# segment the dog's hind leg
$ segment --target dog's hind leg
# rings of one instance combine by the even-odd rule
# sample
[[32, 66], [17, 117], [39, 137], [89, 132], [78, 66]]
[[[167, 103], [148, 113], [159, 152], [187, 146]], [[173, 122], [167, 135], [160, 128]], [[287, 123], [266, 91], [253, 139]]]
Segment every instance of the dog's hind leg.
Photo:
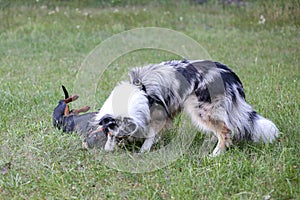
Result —
[[[210, 103], [200, 105], [196, 96], [192, 94], [186, 101], [184, 105], [185, 111], [190, 115], [191, 119], [195, 125], [200, 130], [207, 132], [213, 132], [218, 139], [218, 143], [213, 151], [212, 156], [216, 156], [226, 151], [226, 148], [232, 144], [231, 137], [232, 132], [224, 122], [226, 114], [222, 111], [221, 107], [215, 106]], [[224, 119], [221, 118], [224, 117]]]
[[201, 129], [208, 130], [212, 131], [214, 133], [218, 140], [217, 144], [212, 154], [213, 157], [217, 156], [226, 151], [226, 148], [230, 147], [232, 144], [231, 135], [231, 131], [226, 125], [223, 121], [219, 120], [212, 119], [211, 117], [208, 117], [208, 119], [202, 119], [198, 120], [198, 124], [197, 124]]
[[215, 122], [215, 120], [212, 124], [212, 128], [214, 128], [216, 136], [217, 136], [218, 140], [218, 142], [214, 150], [213, 151], [212, 156], [214, 157], [219, 155], [220, 154], [225, 152], [226, 150], [226, 148], [230, 147], [232, 144], [231, 136], [231, 132], [224, 122], [219, 122], [221, 121]]

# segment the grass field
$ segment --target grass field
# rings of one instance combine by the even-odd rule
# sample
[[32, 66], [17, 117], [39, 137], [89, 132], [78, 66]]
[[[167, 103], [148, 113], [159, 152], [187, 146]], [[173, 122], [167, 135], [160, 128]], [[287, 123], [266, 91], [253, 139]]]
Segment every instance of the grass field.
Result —
[[[201, 5], [191, 1], [178, 1], [158, 0], [151, 2], [145, 1], [98, 1], [94, 0], [80, 1], [8, 1], [0, 0], [0, 119], [0, 199], [267, 199], [300, 199], [300, 150], [299, 146], [300, 138], [300, 68], [299, 64], [300, 42], [300, 1], [246, 1], [240, 6], [210, 1]], [[64, 134], [53, 128], [51, 115], [54, 107], [63, 96], [60, 86], [64, 84], [74, 94], [74, 79], [83, 61], [96, 46], [106, 39], [120, 32], [141, 27], [164, 27], [184, 33], [195, 40], [204, 47], [212, 59], [227, 64], [238, 74], [244, 85], [247, 100], [259, 113], [275, 122], [281, 132], [280, 141], [270, 145], [243, 143], [231, 149], [224, 155], [214, 158], [202, 158], [199, 153], [201, 134], [197, 133], [196, 138], [186, 153], [170, 165], [156, 171], [142, 174], [117, 171], [102, 164], [91, 151], [81, 151], [81, 140], [77, 134]], [[154, 50], [134, 52], [118, 59], [106, 73], [107, 81], [99, 81], [96, 105], [100, 108], [114, 84], [127, 72], [122, 66], [136, 66], [141, 63], [154, 63], [174, 58], [174, 55]]]

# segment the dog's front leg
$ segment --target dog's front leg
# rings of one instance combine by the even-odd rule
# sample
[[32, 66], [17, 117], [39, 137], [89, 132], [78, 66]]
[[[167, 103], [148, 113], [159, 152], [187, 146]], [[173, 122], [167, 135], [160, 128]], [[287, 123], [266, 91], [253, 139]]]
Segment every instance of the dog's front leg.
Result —
[[105, 144], [104, 150], [107, 151], [112, 151], [114, 150], [115, 142], [115, 138], [117, 138], [113, 135], [112, 134], [108, 134], [107, 138], [107, 142]]
[[149, 152], [155, 140], [155, 136], [156, 136], [154, 129], [150, 128], [149, 134], [147, 135], [145, 140], [140, 150], [140, 153]]

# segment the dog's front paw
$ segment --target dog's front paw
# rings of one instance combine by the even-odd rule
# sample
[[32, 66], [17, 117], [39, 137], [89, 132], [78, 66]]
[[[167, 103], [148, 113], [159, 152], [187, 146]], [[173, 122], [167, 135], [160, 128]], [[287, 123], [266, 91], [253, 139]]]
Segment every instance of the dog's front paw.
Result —
[[150, 152], [150, 151], [155, 139], [154, 135], [153, 137], [146, 138], [140, 150], [140, 153], [145, 153]]
[[143, 145], [140, 150], [139, 152], [141, 153], [141, 154], [150, 152], [151, 148], [151, 146], [145, 146]]

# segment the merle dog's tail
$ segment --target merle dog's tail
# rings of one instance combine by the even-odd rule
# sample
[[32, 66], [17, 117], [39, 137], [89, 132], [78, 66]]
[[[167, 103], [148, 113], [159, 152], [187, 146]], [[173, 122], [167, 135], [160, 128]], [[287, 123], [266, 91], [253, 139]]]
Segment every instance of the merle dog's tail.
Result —
[[272, 143], [279, 135], [279, 131], [275, 124], [271, 121], [257, 114], [257, 115], [253, 123], [253, 128], [251, 136], [251, 140], [255, 142], [259, 142], [261, 141], [265, 143]]

